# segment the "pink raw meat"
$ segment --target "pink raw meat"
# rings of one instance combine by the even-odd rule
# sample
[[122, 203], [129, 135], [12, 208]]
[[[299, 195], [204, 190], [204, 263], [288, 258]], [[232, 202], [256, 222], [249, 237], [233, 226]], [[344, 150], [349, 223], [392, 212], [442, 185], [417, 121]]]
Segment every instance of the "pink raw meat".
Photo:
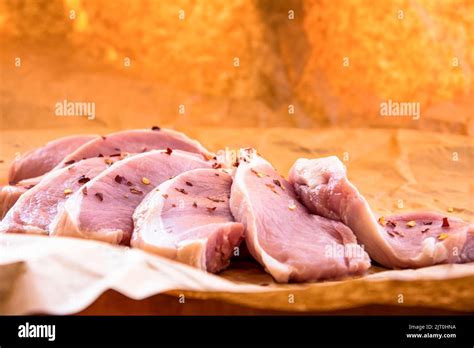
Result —
[[34, 187], [23, 193], [19, 199], [8, 212], [0, 224], [0, 232], [49, 234], [51, 225], [58, 212], [72, 193], [78, 191], [83, 184], [93, 178], [108, 167], [103, 158], [93, 158], [84, 160], [59, 170], [53, 171], [45, 175], [39, 183]]
[[116, 244], [129, 244], [133, 228], [132, 216], [134, 211], [148, 192], [163, 182], [183, 172], [198, 168], [211, 168], [216, 162], [206, 160], [200, 155], [178, 150], [169, 151], [165, 150], [153, 150], [148, 152], [135, 155], [118, 162], [89, 182], [78, 192], [71, 196], [65, 205], [65, 209], [59, 214], [55, 225], [52, 229], [52, 235], [61, 235], [100, 240]]
[[198, 142], [191, 139], [182, 133], [167, 129], [160, 129], [156, 128], [156, 130], [149, 130], [143, 129], [122, 131], [98, 138], [85, 144], [64, 158], [62, 162], [58, 164], [58, 168], [82, 159], [100, 156], [110, 156], [119, 155], [122, 153], [140, 153], [152, 150], [169, 148], [201, 154], [208, 158], [215, 156]]
[[0, 188], [0, 220], [4, 218], [4, 217], [12, 206], [16, 203], [20, 196], [28, 190], [26, 187], [19, 185], [5, 185]]
[[243, 237], [244, 229], [242, 224], [235, 222], [229, 207], [229, 199], [232, 180], [231, 176], [222, 171], [214, 169], [197, 169], [183, 173], [172, 179], [166, 181], [149, 193], [135, 211], [134, 216], [134, 230], [131, 245], [135, 247], [141, 248], [213, 273], [217, 272], [227, 267], [235, 247], [238, 247]]
[[[390, 268], [412, 268], [423, 267], [443, 263], [459, 263], [470, 262], [474, 260], [474, 230], [473, 225], [455, 218], [447, 218], [442, 214], [431, 212], [422, 212], [406, 213], [383, 218], [378, 222], [365, 199], [351, 182], [347, 179], [345, 167], [336, 156], [311, 160], [305, 159], [298, 159], [290, 171], [290, 180], [306, 207], [313, 213], [342, 222], [352, 229], [371, 257], [380, 264]], [[442, 227], [444, 218], [446, 218], [446, 226]]]
[[246, 243], [250, 252], [278, 282], [287, 282], [291, 280], [303, 282], [363, 274], [370, 266], [370, 258], [359, 245], [352, 231], [342, 223], [312, 214], [299, 202], [291, 185], [275, 171], [270, 164], [251, 150], [246, 150], [240, 158], [231, 191], [230, 207], [236, 221], [243, 223], [246, 228]]
[[96, 135], [76, 135], [65, 137], [52, 141], [41, 147], [25, 153], [24, 155], [13, 161], [9, 169], [8, 180], [10, 184], [14, 184], [24, 179], [32, 178], [43, 175], [53, 169], [65, 157], [82, 145], [94, 139], [101, 138]]

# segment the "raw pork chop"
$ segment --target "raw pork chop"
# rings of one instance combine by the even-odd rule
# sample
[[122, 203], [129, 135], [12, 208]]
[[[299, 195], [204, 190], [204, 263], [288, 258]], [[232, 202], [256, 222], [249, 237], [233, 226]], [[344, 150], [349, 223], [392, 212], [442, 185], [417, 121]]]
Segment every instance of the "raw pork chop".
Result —
[[364, 273], [370, 266], [370, 258], [359, 245], [352, 231], [342, 223], [311, 214], [297, 201], [295, 192], [290, 184], [278, 174], [269, 163], [248, 149], [249, 157], [241, 156], [239, 165], [236, 171], [231, 191], [230, 207], [236, 221], [242, 222], [246, 228], [246, 243], [250, 252], [278, 282], [299, 281], [315, 281], [321, 279], [336, 278]]
[[193, 153], [198, 153], [210, 158], [215, 156], [207, 150], [198, 142], [189, 138], [182, 133], [167, 129], [159, 129], [157, 126], [156, 130], [147, 130], [143, 129], [137, 130], [130, 130], [113, 133], [95, 140], [83, 145], [74, 152], [65, 157], [58, 167], [62, 167], [75, 161], [87, 158], [96, 157], [101, 155], [108, 156], [118, 155], [121, 153], [140, 153], [156, 149], [164, 149], [168, 148], [186, 151]]
[[43, 146], [25, 153], [23, 156], [13, 161], [9, 170], [8, 179], [10, 184], [18, 183], [21, 180], [36, 177], [45, 174], [55, 167], [62, 159], [82, 145], [96, 138], [100, 138], [96, 135], [76, 135], [61, 138], [50, 142]]
[[5, 185], [0, 188], [0, 220], [3, 219], [6, 214], [19, 198], [19, 197], [28, 190], [24, 186], [16, 185]]
[[229, 207], [229, 199], [232, 180], [231, 176], [222, 171], [213, 169], [196, 169], [182, 174], [161, 184], [158, 188], [150, 192], [134, 212], [134, 230], [131, 245], [135, 247], [141, 248], [213, 273], [217, 272], [227, 267], [235, 247], [239, 245], [243, 237], [244, 229], [242, 224], [235, 222]]
[[308, 209], [314, 213], [337, 221], [341, 221], [352, 229], [371, 257], [379, 263], [390, 268], [422, 267], [442, 263], [458, 263], [474, 261], [474, 231], [473, 226], [455, 218], [446, 218], [441, 214], [429, 212], [411, 213], [376, 219], [373, 214], [367, 202], [354, 185], [347, 179], [345, 167], [336, 156], [311, 160], [305, 159], [298, 159], [290, 171], [290, 182], [294, 184], [295, 189]]
[[132, 216], [134, 211], [148, 192], [158, 185], [174, 176], [186, 171], [199, 168], [210, 168], [215, 162], [207, 161], [200, 155], [183, 151], [167, 149], [169, 150], [155, 150], [129, 157], [115, 164], [85, 185], [80, 192], [75, 193], [65, 204], [65, 208], [59, 216], [52, 231], [52, 235], [63, 235], [100, 240], [116, 244], [128, 244], [133, 230], [133, 223]]
[[0, 187], [0, 220], [3, 219], [9, 210], [16, 202], [20, 197], [25, 192], [32, 188], [42, 180], [43, 175], [36, 177], [22, 180], [14, 185], [7, 185]]
[[0, 224], [0, 232], [48, 234], [50, 230], [50, 225], [57, 213], [72, 193], [79, 190], [82, 185], [107, 168], [104, 158], [93, 158], [84, 160], [65, 168], [51, 172], [45, 175], [41, 181], [34, 187], [23, 193], [16, 203], [9, 211]]

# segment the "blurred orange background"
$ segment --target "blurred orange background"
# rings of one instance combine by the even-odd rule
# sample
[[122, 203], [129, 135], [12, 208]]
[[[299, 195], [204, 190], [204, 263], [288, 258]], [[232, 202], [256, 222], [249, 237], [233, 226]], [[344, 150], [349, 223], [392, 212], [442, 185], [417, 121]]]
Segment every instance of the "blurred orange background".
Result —
[[[474, 131], [473, 113], [474, 107], [474, 1], [395, 0], [385, 1], [361, 0], [284, 0], [185, 0], [169, 1], [147, 0], [0, 0], [0, 95], [1, 129], [100, 127], [125, 128], [164, 125], [180, 128], [198, 126], [235, 127], [403, 127], [472, 135]], [[386, 100], [420, 103], [420, 117], [380, 117], [380, 104]], [[55, 116], [55, 104], [64, 100], [95, 103], [95, 118]]]

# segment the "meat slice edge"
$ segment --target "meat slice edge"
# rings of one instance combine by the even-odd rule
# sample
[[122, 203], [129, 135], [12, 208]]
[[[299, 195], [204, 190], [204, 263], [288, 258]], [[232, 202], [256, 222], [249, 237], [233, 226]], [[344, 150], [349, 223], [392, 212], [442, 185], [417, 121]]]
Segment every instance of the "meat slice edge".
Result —
[[15, 184], [22, 180], [40, 176], [50, 171], [68, 155], [82, 145], [94, 139], [101, 138], [96, 135], [74, 135], [57, 139], [49, 142], [43, 146], [29, 151], [20, 157], [13, 161], [9, 169], [8, 180], [10, 184]]
[[60, 168], [72, 162], [87, 158], [96, 157], [101, 155], [106, 156], [113, 156], [122, 153], [141, 153], [153, 150], [169, 148], [173, 150], [180, 150], [203, 155], [206, 158], [212, 158], [214, 155], [202, 146], [199, 142], [188, 137], [183, 133], [168, 129], [153, 130], [143, 129], [138, 129], [134, 130], [130, 130], [113, 133], [98, 138], [85, 144], [67, 156], [58, 164], [56, 168]]
[[244, 231], [243, 224], [235, 222], [230, 210], [228, 199], [232, 182], [231, 176], [222, 171], [214, 169], [196, 169], [181, 174], [174, 178], [166, 181], [150, 192], [136, 209], [134, 215], [134, 230], [131, 245], [192, 266], [214, 273], [220, 271], [228, 266], [235, 247], [238, 247], [243, 237]]
[[9, 233], [28, 233], [49, 235], [50, 229], [50, 225], [62, 207], [65, 201], [70, 197], [72, 193], [78, 191], [85, 182], [92, 179], [108, 167], [103, 158], [91, 158], [71, 165], [65, 168], [51, 172], [43, 176], [42, 180], [34, 187], [24, 192], [18, 200], [8, 212], [0, 224], [0, 232]]

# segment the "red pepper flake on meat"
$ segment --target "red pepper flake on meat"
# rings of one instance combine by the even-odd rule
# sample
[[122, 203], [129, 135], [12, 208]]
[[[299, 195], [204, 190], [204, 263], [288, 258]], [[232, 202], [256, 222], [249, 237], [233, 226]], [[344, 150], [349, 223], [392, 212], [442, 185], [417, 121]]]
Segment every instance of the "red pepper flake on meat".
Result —
[[219, 163], [214, 163], [212, 166], [213, 169], [218, 169], [222, 167], [223, 166]]
[[264, 175], [261, 173], [257, 171], [252, 168], [251, 171], [260, 178], [262, 178]]
[[162, 196], [166, 199], [170, 196], [167, 194], [162, 194]]
[[160, 127], [156, 126], [152, 126], [151, 130], [154, 131], [159, 131], [162, 129]]
[[399, 237], [404, 237], [405, 236], [403, 232], [394, 230], [391, 232], [396, 233], [394, 234], [401, 236]]
[[84, 175], [83, 175], [78, 179], [78, 183], [83, 184], [84, 184], [90, 181], [90, 178], [89, 178]]
[[165, 153], [168, 155], [171, 155], [173, 150], [172, 149], [168, 147], [169, 148], [167, 148]]
[[421, 233], [425, 233], [429, 231], [429, 228], [424, 228], [426, 229], [421, 230]]
[[211, 212], [215, 211], [217, 207], [207, 207], [206, 209], [210, 212]]
[[74, 161], [76, 160], [71, 160], [64, 163], [66, 165], [70, 165], [76, 162]]
[[174, 208], [178, 206], [176, 204], [172, 204], [172, 208], [173, 206]]
[[280, 187], [284, 192], [285, 190], [285, 188], [278, 179], [274, 179], [273, 182], [276, 186]]
[[390, 220], [388, 220], [386, 224], [390, 227], [396, 228], [395, 227], [397, 226], [396, 222], [394, 222]]
[[432, 222], [423, 222], [423, 225], [432, 225]]
[[187, 181], [185, 182], [187, 186], [191, 186], [192, 188], [193, 184], [191, 182]]
[[114, 179], [118, 184], [122, 184], [122, 182], [123, 182], [125, 178], [123, 177], [124, 176], [116, 175]]
[[216, 177], [220, 176], [219, 173], [215, 173], [215, 176], [218, 176]]
[[274, 193], [277, 194], [279, 193], [275, 190], [275, 186], [272, 184], [266, 184], [267, 187], [271, 189], [270, 190]]
[[209, 197], [205, 197], [209, 200], [217, 203], [221, 202], [225, 202], [225, 200], [215, 197], [207, 196]]
[[130, 190], [131, 193], [134, 194], [140, 195], [144, 193], [143, 192], [133, 187], [131, 187]]
[[440, 227], [446, 228], [450, 227], [450, 225], [447, 217], [444, 217], [442, 222], [442, 226]]
[[186, 195], [187, 194], [189, 193], [184, 189], [179, 188], [175, 188], [175, 190], [181, 193]]
[[392, 232], [387, 230], [387, 232], [391, 237], [395, 237], [395, 234]]
[[95, 197], [100, 201], [103, 201], [103, 194], [101, 193], [95, 193]]
[[103, 136], [101, 135], [102, 140], [106, 140], [106, 136]]
[[194, 208], [197, 208], [198, 206], [196, 202], [194, 201], [192, 205]]
[[98, 156], [100, 158], [104, 157], [104, 155], [100, 153]]
[[88, 193], [87, 188], [88, 187], [83, 187], [82, 192], [84, 196], [87, 196]]

